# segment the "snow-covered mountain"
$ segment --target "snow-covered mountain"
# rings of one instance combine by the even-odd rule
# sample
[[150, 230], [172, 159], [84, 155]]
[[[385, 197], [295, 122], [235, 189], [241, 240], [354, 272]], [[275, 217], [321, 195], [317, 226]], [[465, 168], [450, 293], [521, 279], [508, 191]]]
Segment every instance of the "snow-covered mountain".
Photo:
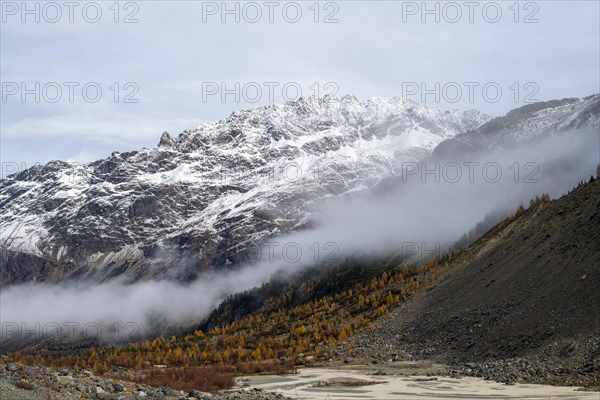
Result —
[[582, 129], [600, 131], [600, 95], [596, 94], [582, 99], [570, 98], [534, 103], [512, 110], [504, 116], [493, 119], [482, 125], [477, 129], [462, 133], [446, 140], [436, 147], [433, 156], [437, 158], [452, 158], [459, 154], [466, 156], [470, 154], [480, 154], [487, 151], [511, 147], [530, 140], [534, 140], [538, 137]]
[[35, 280], [57, 281], [69, 278], [107, 279], [118, 275], [134, 279], [174, 275], [181, 279], [191, 279], [200, 272], [244, 261], [245, 249], [269, 237], [306, 226], [319, 203], [333, 197], [354, 195], [397, 173], [400, 162], [416, 161], [428, 156], [440, 142], [476, 128], [492, 118], [478, 110], [442, 112], [410, 100], [398, 98], [374, 98], [363, 102], [346, 95], [342, 98], [302, 99], [290, 103], [234, 112], [226, 119], [185, 131], [174, 138], [164, 132], [157, 147], [124, 153], [114, 152], [110, 157], [84, 165], [59, 161], [31, 168], [0, 182], [1, 238], [1, 284]]

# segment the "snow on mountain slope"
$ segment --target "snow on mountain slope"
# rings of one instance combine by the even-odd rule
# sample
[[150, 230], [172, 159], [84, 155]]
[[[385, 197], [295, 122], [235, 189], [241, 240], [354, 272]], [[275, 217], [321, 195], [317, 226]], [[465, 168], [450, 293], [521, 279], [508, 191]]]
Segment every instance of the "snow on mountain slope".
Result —
[[66, 278], [85, 277], [98, 280], [124, 275], [134, 279], [175, 274], [181, 279], [191, 279], [200, 271], [244, 261], [244, 248], [265, 238], [303, 227], [319, 202], [334, 196], [348, 196], [366, 189], [396, 172], [400, 162], [419, 160], [429, 155], [440, 142], [477, 127], [490, 120], [489, 116], [474, 110], [444, 112], [401, 98], [375, 98], [365, 101], [347, 95], [340, 99], [334, 97], [301, 99], [290, 103], [234, 112], [226, 119], [183, 132], [176, 139], [164, 132], [157, 147], [124, 153], [114, 152], [110, 157], [83, 165], [58, 161], [31, 168], [0, 182], [1, 244], [4, 250], [0, 261], [2, 284], [33, 280], [59, 281]]
[[433, 152], [433, 156], [441, 158], [454, 157], [458, 154], [475, 154], [507, 147], [530, 140], [534, 140], [541, 135], [549, 135], [582, 129], [600, 131], [600, 95], [596, 94], [582, 99], [572, 98], [535, 103], [512, 110], [504, 116], [493, 119], [474, 130], [459, 134], [442, 142]]

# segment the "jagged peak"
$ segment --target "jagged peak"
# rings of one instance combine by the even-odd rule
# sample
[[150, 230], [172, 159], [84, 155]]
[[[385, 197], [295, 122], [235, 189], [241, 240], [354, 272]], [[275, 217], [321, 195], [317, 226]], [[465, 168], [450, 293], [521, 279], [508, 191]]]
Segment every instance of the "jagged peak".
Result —
[[167, 131], [164, 131], [161, 136], [158, 146], [159, 147], [172, 147], [175, 145], [175, 141]]

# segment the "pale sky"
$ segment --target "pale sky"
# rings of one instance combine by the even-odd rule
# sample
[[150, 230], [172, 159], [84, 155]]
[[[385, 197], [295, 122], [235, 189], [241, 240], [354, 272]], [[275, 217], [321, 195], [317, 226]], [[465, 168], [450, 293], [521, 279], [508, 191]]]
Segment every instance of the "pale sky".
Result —
[[[71, 9], [62, 2], [27, 2], [27, 11], [21, 1], [1, 1], [1, 151], [3, 176], [18, 164], [20, 168], [57, 159], [85, 162], [109, 156], [112, 150], [127, 151], [156, 145], [165, 130], [175, 135], [206, 122], [226, 118], [232, 111], [295, 99], [298, 87], [304, 97], [317, 93], [352, 94], [359, 98], [405, 96], [443, 110], [476, 108], [498, 116], [529, 101], [584, 96], [600, 92], [600, 9], [598, 1], [488, 2], [427, 2], [429, 13], [423, 13], [423, 2], [379, 1], [291, 2], [226, 2], [231, 13], [222, 13], [224, 2], [164, 1], [120, 2], [116, 8], [113, 1], [79, 2]], [[223, 100], [222, 89], [230, 89]]]

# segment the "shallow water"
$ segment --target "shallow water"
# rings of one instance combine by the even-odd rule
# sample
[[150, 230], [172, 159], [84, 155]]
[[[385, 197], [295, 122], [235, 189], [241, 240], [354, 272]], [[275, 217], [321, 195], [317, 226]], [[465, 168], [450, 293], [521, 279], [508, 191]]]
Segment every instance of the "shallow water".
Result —
[[357, 399], [413, 400], [436, 399], [545, 399], [589, 399], [600, 400], [600, 392], [578, 392], [576, 387], [562, 387], [545, 385], [523, 384], [507, 385], [471, 377], [456, 379], [446, 377], [408, 376], [374, 376], [362, 371], [345, 369], [307, 368], [300, 369], [298, 374], [282, 376], [273, 375], [265, 376], [252, 376], [243, 378], [242, 383], [252, 388], [259, 388], [279, 393], [294, 399], [326, 400], [342, 399], [346, 400]]

